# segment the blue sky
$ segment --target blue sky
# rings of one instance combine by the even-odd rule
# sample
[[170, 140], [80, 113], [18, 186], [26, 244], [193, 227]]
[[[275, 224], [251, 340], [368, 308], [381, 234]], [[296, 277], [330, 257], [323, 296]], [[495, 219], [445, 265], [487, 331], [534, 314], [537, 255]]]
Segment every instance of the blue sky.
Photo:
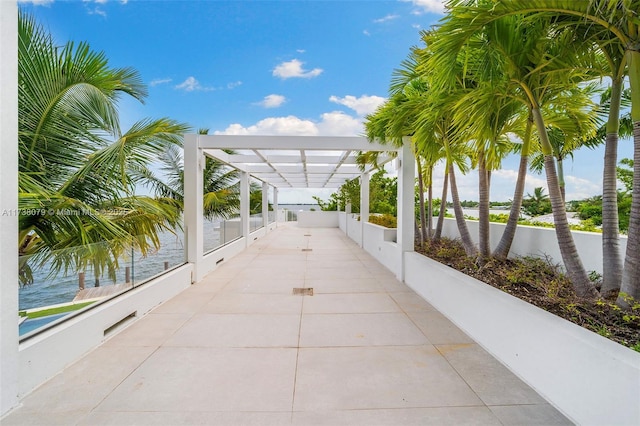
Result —
[[[357, 135], [362, 133], [362, 119], [384, 101], [392, 72], [407, 55], [411, 46], [420, 44], [419, 30], [433, 26], [442, 15], [441, 0], [361, 1], [92, 1], [21, 1], [21, 8], [30, 12], [62, 43], [68, 40], [87, 41], [94, 50], [104, 51], [113, 67], [130, 66], [138, 70], [150, 91], [144, 104], [122, 99], [120, 111], [123, 130], [143, 117], [170, 117], [187, 123], [195, 129], [205, 127], [215, 133], [326, 135]], [[599, 194], [601, 181], [603, 150], [579, 152], [565, 167], [568, 200]], [[492, 177], [492, 200], [511, 199], [517, 168], [517, 158], [508, 158]], [[462, 199], [477, 199], [477, 177], [473, 172], [458, 179]], [[280, 202], [311, 202], [309, 194], [289, 190], [281, 193]], [[535, 186], [546, 186], [543, 175], [530, 174], [526, 191], [532, 192]], [[621, 143], [620, 158], [632, 156], [631, 141]], [[435, 190], [440, 194], [441, 179], [436, 179]], [[325, 198], [332, 191], [314, 191]]]

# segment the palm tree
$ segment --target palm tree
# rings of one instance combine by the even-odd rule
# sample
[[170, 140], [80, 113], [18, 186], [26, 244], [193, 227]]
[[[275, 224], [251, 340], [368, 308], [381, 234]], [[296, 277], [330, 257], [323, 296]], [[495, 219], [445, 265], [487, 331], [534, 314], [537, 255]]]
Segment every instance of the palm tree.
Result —
[[523, 201], [523, 205], [526, 213], [530, 214], [532, 216], [536, 216], [548, 213], [550, 206], [550, 200], [548, 195], [544, 193], [544, 187], [536, 187], [533, 194], [527, 194], [527, 198]]
[[[482, 30], [485, 25], [492, 24], [497, 28], [494, 34], [501, 36], [490, 40], [496, 48], [503, 52], [503, 70], [513, 87], [510, 95], [522, 100], [532, 114], [543, 154], [548, 187], [553, 209], [556, 234], [566, 269], [572, 281], [577, 294], [582, 297], [596, 297], [598, 293], [589, 278], [579, 256], [567, 221], [566, 210], [561, 194], [554, 162], [552, 145], [549, 141], [544, 118], [541, 112], [541, 103], [544, 99], [544, 94], [549, 88], [562, 87], [572, 87], [590, 78], [589, 72], [568, 62], [576, 56], [575, 43], [571, 43], [573, 35], [570, 31], [555, 31], [551, 33], [553, 21], [549, 19], [526, 20], [523, 16], [506, 16], [499, 19], [492, 18], [482, 19], [485, 15], [491, 17], [491, 6], [494, 2], [481, 2], [481, 7], [455, 7], [439, 28], [439, 36], [432, 47], [433, 51], [432, 64], [448, 70], [455, 66], [460, 50], [474, 34]], [[448, 86], [453, 78], [442, 73], [441, 77]], [[478, 24], [478, 16], [482, 23]]]
[[[556, 162], [562, 199], [566, 201], [566, 189], [564, 174], [564, 159], [573, 158], [573, 152], [580, 148], [586, 148], [593, 149], [599, 145], [600, 141], [594, 138], [599, 124], [598, 115], [602, 113], [602, 109], [596, 105], [589, 109], [584, 109], [587, 105], [592, 104], [592, 100], [597, 94], [600, 89], [596, 86], [591, 84], [581, 87], [577, 87], [567, 91], [563, 91], [560, 95], [550, 99], [545, 108], [546, 123], [548, 124], [547, 132]], [[544, 167], [544, 157], [539, 150], [533, 157], [531, 163], [531, 169], [540, 173]]]
[[116, 102], [123, 93], [141, 101], [147, 94], [137, 71], [129, 68], [115, 69], [109, 67], [104, 53], [96, 53], [85, 43], [75, 45], [70, 42], [58, 48], [50, 35], [30, 17], [20, 13], [18, 26], [19, 118], [19, 209], [39, 213], [19, 217], [19, 254], [23, 255], [20, 273], [22, 283], [29, 283], [31, 266], [50, 260], [54, 270], [92, 266], [97, 275], [106, 269], [114, 278], [119, 258], [134, 246], [144, 254], [159, 245], [158, 232], [177, 226], [180, 213], [172, 199], [135, 196], [137, 180], [149, 172], [148, 166], [159, 154], [180, 141], [180, 135], [189, 128], [170, 119], [142, 120], [125, 133], [120, 131]]
[[477, 165], [479, 176], [479, 251], [482, 258], [490, 257], [489, 220], [490, 171], [499, 169], [503, 158], [514, 150], [514, 145], [510, 140], [510, 134], [521, 133], [521, 117], [524, 109], [522, 104], [513, 98], [496, 96], [497, 86], [495, 82], [479, 81], [477, 86], [470, 90], [459, 100], [455, 108], [455, 118], [458, 127], [466, 127], [465, 131], [468, 137], [472, 141], [473, 162]]
[[[239, 179], [238, 172], [211, 158], [207, 157], [203, 171], [203, 214], [206, 219], [211, 220], [218, 218], [227, 219], [238, 212], [240, 204]], [[153, 174], [145, 177], [147, 182], [152, 188], [157, 196], [171, 198], [177, 202], [182, 212], [184, 208], [184, 170], [181, 144], [169, 148], [160, 158], [162, 166], [163, 177]], [[204, 135], [209, 133], [209, 129], [201, 128], [197, 132]], [[228, 154], [235, 154], [233, 150], [224, 150]]]
[[[608, 130], [609, 149], [605, 153], [606, 157], [604, 173], [606, 182], [605, 190], [607, 194], [607, 216], [611, 217], [615, 215], [614, 201], [615, 181], [612, 177], [615, 166], [614, 152], [617, 139], [617, 102], [624, 74], [628, 75], [632, 102], [631, 115], [633, 126], [635, 168], [633, 177], [638, 180], [633, 193], [627, 245], [620, 294], [616, 303], [626, 306], [625, 294], [640, 300], [640, 24], [637, 18], [637, 12], [640, 8], [640, 0], [533, 0], [497, 3], [483, 6], [479, 8], [474, 5], [467, 7], [464, 0], [454, 0], [449, 4], [463, 13], [471, 11], [473, 28], [465, 28], [465, 31], [473, 31], [491, 21], [509, 15], [528, 15], [533, 19], [546, 19], [547, 15], [557, 19], [573, 19], [573, 24], [592, 26], [592, 39], [602, 47], [611, 46], [608, 57], [614, 92]], [[617, 245], [614, 221], [608, 218], [607, 234], [603, 239], [603, 246], [606, 250], [605, 256], [613, 261], [613, 268], [617, 268], [615, 256]], [[477, 14], [473, 9], [481, 10]], [[615, 273], [611, 280], [615, 281]]]
[[417, 99], [411, 107], [413, 111], [418, 111], [415, 127], [415, 139], [417, 150], [427, 152], [436, 152], [440, 151], [433, 148], [435, 143], [441, 145], [443, 156], [446, 160], [445, 168], [450, 189], [456, 218], [456, 222], [463, 245], [467, 254], [473, 256], [477, 254], [477, 249], [470, 235], [461, 206], [455, 176], [455, 164], [464, 174], [468, 169], [467, 161], [470, 153], [467, 144], [466, 134], [456, 122], [454, 111], [456, 103], [464, 94], [467, 87], [474, 87], [476, 82], [465, 74], [462, 62], [454, 61], [446, 72], [452, 76], [453, 83], [445, 88], [435, 86], [432, 81], [443, 70], [437, 67], [432, 67], [430, 61], [432, 57], [431, 43], [437, 34], [431, 31], [422, 33], [422, 37], [425, 47], [416, 51], [418, 55], [417, 71], [421, 74], [423, 80], [429, 89], [424, 95]]

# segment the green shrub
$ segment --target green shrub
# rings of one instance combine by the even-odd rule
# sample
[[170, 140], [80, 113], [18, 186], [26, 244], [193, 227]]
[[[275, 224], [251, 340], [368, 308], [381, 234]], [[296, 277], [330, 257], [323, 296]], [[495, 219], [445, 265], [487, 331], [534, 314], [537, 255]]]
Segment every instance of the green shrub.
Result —
[[381, 215], [373, 215], [369, 216], [369, 222], [378, 225], [389, 228], [397, 228], [397, 218], [389, 214], [383, 214]]

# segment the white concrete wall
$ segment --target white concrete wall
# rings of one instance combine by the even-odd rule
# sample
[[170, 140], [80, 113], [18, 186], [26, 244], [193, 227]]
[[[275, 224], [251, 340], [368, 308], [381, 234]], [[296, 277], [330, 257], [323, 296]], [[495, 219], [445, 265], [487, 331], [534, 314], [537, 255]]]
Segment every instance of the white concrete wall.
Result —
[[262, 227], [251, 233], [247, 239], [242, 237], [227, 244], [213, 250], [204, 255], [200, 267], [203, 277], [212, 272], [227, 260], [244, 251], [249, 246], [256, 242], [260, 238], [264, 237], [269, 232], [273, 231], [278, 226], [274, 221], [266, 227]]
[[191, 285], [192, 266], [188, 264], [172, 270], [145, 284], [77, 316], [27, 340], [19, 347], [19, 396], [23, 396], [93, 349], [105, 340], [105, 331], [134, 312], [133, 322], [143, 316], [154, 307], [168, 300]]
[[399, 256], [400, 250], [396, 242], [397, 234], [397, 229], [392, 229], [366, 222], [364, 225], [363, 240], [363, 249], [366, 251], [388, 269], [397, 275], [400, 273], [400, 267]]
[[18, 9], [15, 1], [0, 1], [0, 56], [2, 63], [0, 67], [0, 230], [0, 316], [0, 417], [18, 403], [18, 265], [18, 217], [17, 213], [18, 175], [18, 102], [17, 37]]
[[311, 228], [326, 228], [339, 227], [338, 211], [301, 211], [297, 213], [298, 223], [298, 227]]
[[359, 245], [361, 245], [362, 239], [362, 228], [361, 223], [358, 219], [359, 215], [357, 214], [347, 214], [346, 221], [347, 235]]
[[[547, 255], [551, 257], [555, 263], [562, 263], [562, 259], [555, 233], [555, 229], [526, 226], [519, 225], [510, 251], [510, 256], [542, 256]], [[572, 231], [573, 237], [585, 268], [589, 271], [595, 271], [602, 273], [603, 258], [602, 251], [602, 234], [578, 231]], [[495, 248], [499, 242], [506, 224], [490, 223], [491, 250]], [[460, 238], [454, 218], [445, 218], [442, 235], [451, 238]], [[467, 220], [467, 225], [476, 245], [478, 241], [478, 221]], [[627, 236], [620, 236], [620, 249], [622, 254], [626, 252]]]
[[416, 253], [405, 253], [405, 283], [413, 289], [573, 421], [585, 425], [640, 425], [640, 354], [450, 268]]
[[342, 211], [338, 212], [338, 220], [339, 224], [338, 226], [346, 235], [347, 231], [346, 233], [347, 214], [344, 212], [340, 212]]

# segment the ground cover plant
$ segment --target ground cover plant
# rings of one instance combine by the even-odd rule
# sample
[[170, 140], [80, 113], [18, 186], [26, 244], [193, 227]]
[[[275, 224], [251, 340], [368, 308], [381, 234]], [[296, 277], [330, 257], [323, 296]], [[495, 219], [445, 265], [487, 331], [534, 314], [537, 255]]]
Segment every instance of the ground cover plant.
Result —
[[45, 309], [40, 310], [31, 312], [24, 311], [20, 311], [19, 314], [22, 317], [26, 317], [32, 319], [53, 315], [79, 310], [95, 302], [96, 301], [88, 301], [90, 302], [85, 302], [70, 304], [53, 308]]
[[[615, 299], [582, 299], [577, 296], [568, 277], [564, 274], [559, 266], [545, 258], [523, 257], [508, 259], [500, 259], [492, 258], [484, 263], [479, 263], [477, 257], [467, 256], [461, 241], [443, 238], [424, 246], [416, 245], [416, 251], [543, 309], [623, 345], [640, 352], [640, 302], [628, 299], [629, 308], [621, 308], [615, 304]], [[598, 287], [600, 276], [591, 272], [591, 277]]]

